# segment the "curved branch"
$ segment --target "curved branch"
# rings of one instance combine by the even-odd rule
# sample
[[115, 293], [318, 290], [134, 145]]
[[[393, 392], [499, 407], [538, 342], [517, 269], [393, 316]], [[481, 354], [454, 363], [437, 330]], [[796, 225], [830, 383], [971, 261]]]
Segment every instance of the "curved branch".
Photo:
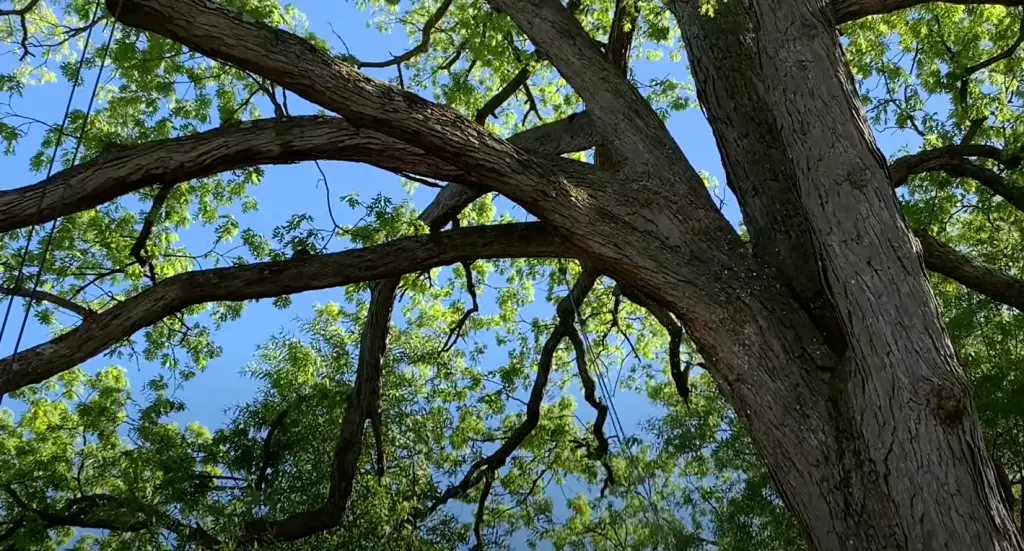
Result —
[[262, 461], [254, 485], [255, 489], [261, 492], [267, 487], [269, 470], [274, 459], [273, 447], [273, 442], [274, 438], [284, 423], [289, 413], [289, 407], [285, 407], [277, 414], [270, 424], [264, 439], [262, 449]]
[[[937, 3], [936, 0], [832, 0], [830, 4], [836, 24], [849, 23], [869, 16], [886, 14], [930, 3]], [[1024, 5], [1024, 0], [943, 0], [943, 3], [962, 5], [999, 5], [1011, 7]]]
[[406, 52], [391, 59], [379, 62], [373, 62], [359, 61], [357, 64], [359, 68], [384, 68], [400, 64], [410, 60], [419, 55], [426, 52], [429, 48], [432, 33], [437, 24], [441, 21], [453, 3], [453, 0], [443, 0], [439, 6], [425, 22], [421, 32], [421, 38], [418, 44]]
[[600, 491], [600, 496], [605, 497], [608, 488], [615, 485], [615, 475], [607, 457], [610, 446], [609, 441], [604, 432], [604, 426], [608, 416], [609, 408], [596, 394], [596, 384], [588, 369], [585, 344], [575, 326], [570, 324], [565, 334], [573, 346], [576, 358], [576, 364], [579, 377], [584, 390], [584, 399], [596, 412], [596, 417], [592, 427], [592, 433], [597, 442], [597, 446], [588, 450], [588, 458], [599, 461], [605, 470], [606, 477]]
[[1024, 281], [1005, 274], [987, 266], [978, 263], [954, 249], [940, 242], [923, 230], [914, 230], [914, 234], [921, 244], [926, 267], [931, 271], [938, 273], [960, 283], [966, 287], [986, 296], [993, 300], [1010, 306], [1024, 313]]
[[[461, 171], [416, 148], [373, 131], [357, 129], [342, 118], [305, 116], [282, 119], [268, 119], [249, 121], [183, 137], [149, 142], [115, 151], [59, 172], [35, 184], [0, 193], [0, 232], [10, 231], [89, 209], [152, 185], [165, 185], [250, 166], [272, 164], [288, 164], [311, 160], [332, 160], [362, 162], [393, 172], [409, 172], [440, 180], [465, 180]], [[514, 145], [539, 154], [555, 155], [589, 148], [597, 140], [588, 116], [576, 115], [522, 132], [509, 140]]]
[[[595, 182], [595, 171], [583, 163], [556, 159], [546, 162], [533, 158], [450, 109], [409, 92], [373, 79], [302, 38], [288, 32], [257, 22], [233, 9], [210, 0], [106, 0], [107, 9], [123, 24], [162, 35], [205, 55], [255, 73], [326, 109], [335, 111], [357, 128], [370, 128], [430, 154], [435, 158], [463, 171], [472, 183], [499, 192], [542, 219], [548, 215], [565, 217], [564, 205], [572, 201], [573, 185], [603, 185], [607, 181]], [[552, 200], [558, 203], [557, 213]]]
[[683, 330], [679, 323], [668, 310], [647, 297], [627, 287], [617, 283], [616, 288], [622, 295], [635, 304], [647, 310], [652, 314], [669, 334], [669, 352], [670, 374], [677, 392], [684, 403], [689, 404], [690, 391], [689, 384], [689, 364], [685, 370], [682, 368], [681, 351], [684, 334]]
[[0, 287], [0, 295], [16, 296], [23, 298], [28, 298], [39, 301], [51, 303], [59, 307], [74, 313], [84, 319], [89, 318], [97, 313], [93, 310], [68, 299], [45, 291], [20, 288], [4, 287]]
[[557, 305], [556, 310], [559, 321], [543, 345], [534, 381], [527, 404], [526, 416], [502, 445], [491, 454], [475, 461], [470, 467], [459, 483], [450, 487], [429, 506], [419, 514], [419, 518], [425, 518], [431, 515], [450, 500], [459, 498], [482, 481], [488, 471], [495, 471], [502, 467], [515, 450], [520, 446], [539, 423], [541, 405], [555, 353], [571, 327], [575, 318], [575, 305], [581, 304], [595, 284], [597, 277], [595, 273], [584, 271], [578, 278], [570, 291]]
[[964, 143], [943, 146], [918, 152], [900, 157], [890, 162], [889, 167], [894, 187], [901, 187], [910, 176], [936, 169], [927, 167], [946, 161], [962, 159], [966, 157], [977, 157], [991, 159], [1011, 169], [1019, 167], [1023, 159], [1006, 155], [1003, 149], [992, 145]]
[[129, 337], [135, 332], [189, 306], [215, 301], [237, 301], [278, 296], [397, 276], [462, 261], [506, 257], [556, 257], [569, 255], [569, 249], [538, 223], [523, 223], [468, 228], [426, 236], [410, 237], [371, 247], [317, 256], [184, 273], [165, 279], [135, 296], [85, 320], [77, 327], [61, 336], [20, 353], [14, 366], [10, 358], [0, 359], [0, 395], [44, 380], [96, 355], [115, 343]]

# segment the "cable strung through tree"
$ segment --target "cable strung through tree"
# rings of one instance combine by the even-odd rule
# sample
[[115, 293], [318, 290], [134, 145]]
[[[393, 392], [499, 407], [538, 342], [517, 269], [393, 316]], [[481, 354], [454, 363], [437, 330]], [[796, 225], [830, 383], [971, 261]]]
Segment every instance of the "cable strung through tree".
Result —
[[[599, 353], [595, 353], [587, 328], [586, 320], [581, 310], [581, 305], [577, 303], [574, 297], [569, 293], [571, 304], [580, 327], [580, 333], [584, 346], [584, 354], [595, 360], [597, 380], [602, 392], [607, 400], [611, 415], [612, 429], [618, 438], [621, 446], [634, 471], [640, 476], [646, 479], [646, 475], [639, 465], [632, 451], [631, 446], [625, 445], [626, 432], [615, 407], [611, 384], [607, 377], [608, 370]], [[643, 480], [642, 485], [647, 491], [647, 495], [640, 494], [648, 508], [642, 508], [645, 517], [652, 513], [654, 518], [647, 520], [658, 533], [664, 532], [659, 511], [654, 501], [654, 492], [649, 485], [649, 480]], [[571, 287], [566, 267], [563, 262], [559, 267], [559, 271], [566, 285]]]
[[[11, 367], [15, 365], [16, 360], [39, 285], [44, 273], [50, 248], [67, 190], [66, 186], [62, 191], [56, 206], [56, 214], [44, 239], [39, 266], [35, 276], [31, 290], [26, 300], [25, 313], [20, 325], [11, 359]], [[70, 166], [75, 165], [88, 129], [88, 124], [97, 94], [100, 81], [109, 56], [110, 48], [118, 25], [116, 12], [105, 28], [110, 30], [104, 47], [94, 84], [84, 116], [81, 129], [71, 159]], [[94, 25], [90, 25], [76, 67], [75, 76], [51, 155], [45, 178], [51, 177], [60, 146], [63, 141], [72, 105], [87, 54]], [[20, 290], [35, 229], [34, 224], [29, 229], [13, 286], [13, 290]], [[0, 325], [0, 343], [2, 343], [13, 305], [15, 294], [10, 294], [3, 321]], [[91, 21], [96, 21], [103, 3], [97, 0]], [[37, 217], [43, 206], [46, 194], [44, 189], [37, 206]]]

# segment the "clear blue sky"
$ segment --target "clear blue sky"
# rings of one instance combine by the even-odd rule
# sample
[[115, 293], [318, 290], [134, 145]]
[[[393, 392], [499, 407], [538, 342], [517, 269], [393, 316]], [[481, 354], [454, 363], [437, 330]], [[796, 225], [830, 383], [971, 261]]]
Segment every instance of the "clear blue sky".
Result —
[[[224, 422], [224, 409], [245, 402], [255, 390], [254, 382], [238, 375], [240, 368], [250, 361], [256, 347], [283, 329], [295, 328], [294, 319], [310, 315], [312, 304], [343, 300], [339, 290], [327, 290], [296, 295], [290, 310], [277, 310], [267, 301], [247, 305], [243, 318], [227, 325], [214, 336], [225, 352], [178, 394], [190, 406], [187, 412], [174, 416], [180, 422], [198, 421], [212, 429]], [[243, 225], [267, 234], [294, 213], [309, 212], [326, 221], [325, 190], [317, 185], [321, 175], [312, 163], [282, 167], [268, 167], [264, 183], [251, 191], [261, 204], [258, 212], [238, 217]], [[369, 15], [356, 9], [354, 3], [300, 0], [295, 5], [308, 16], [312, 30], [341, 48], [333, 33], [342, 36], [354, 55], [362, 59], [384, 59], [409, 47], [410, 41], [403, 33], [383, 34], [366, 26]], [[346, 213], [339, 222], [352, 222], [352, 212], [339, 206], [337, 197], [356, 190], [365, 199], [381, 191], [399, 200], [407, 197], [396, 176], [361, 164], [321, 163], [331, 184], [336, 213]], [[710, 172], [722, 185], [725, 181], [715, 143], [701, 111], [695, 109], [673, 115], [668, 126], [696, 168]], [[14, 98], [11, 111], [58, 125], [69, 89], [65, 83], [31, 87], [23, 98]], [[38, 129], [20, 145], [17, 156], [0, 157], [0, 171], [7, 176], [0, 183], [0, 190], [21, 187], [41, 178], [28, 170], [28, 160], [42, 135]], [[616, 405], [628, 430], [655, 414], [646, 401], [630, 394], [616, 397]], [[641, 80], [669, 74], [685, 79], [686, 62], [673, 63], [666, 58], [657, 62], [639, 62], [635, 67]], [[7, 332], [0, 343], [0, 357], [10, 355], [21, 319], [20, 308], [15, 308]], [[136, 390], [159, 369], [155, 365], [124, 365]], [[208, 229], [185, 231], [181, 240], [201, 251], [211, 242]], [[30, 320], [21, 349], [44, 341], [47, 334]], [[906, 136], [881, 136], [882, 149], [889, 155], [906, 142]], [[418, 206], [426, 206], [435, 191], [420, 187], [411, 197]], [[79, 90], [74, 105], [84, 109], [94, 74], [89, 75], [85, 86]], [[736, 224], [740, 216], [731, 195], [724, 206], [727, 217]], [[291, 98], [292, 113], [309, 112], [313, 109]], [[109, 363], [100, 357], [85, 364], [90, 371]], [[393, 69], [368, 72], [383, 79], [393, 75]], [[17, 56], [4, 56], [4, 68], [9, 68]], [[18, 405], [8, 398], [2, 405], [19, 411]]]

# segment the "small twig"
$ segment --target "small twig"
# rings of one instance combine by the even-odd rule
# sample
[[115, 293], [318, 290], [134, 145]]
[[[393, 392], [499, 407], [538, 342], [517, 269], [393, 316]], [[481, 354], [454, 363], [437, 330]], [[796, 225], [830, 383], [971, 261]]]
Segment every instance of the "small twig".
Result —
[[288, 115], [284, 106], [279, 102], [273, 89], [257, 77], [247, 72], [244, 73], [255, 83], [259, 90], [263, 92], [273, 106], [276, 118], [284, 118]]

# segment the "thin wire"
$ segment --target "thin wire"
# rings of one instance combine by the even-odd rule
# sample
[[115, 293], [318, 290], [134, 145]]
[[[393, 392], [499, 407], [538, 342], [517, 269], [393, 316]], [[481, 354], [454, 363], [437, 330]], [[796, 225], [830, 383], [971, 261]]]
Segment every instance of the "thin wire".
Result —
[[[580, 326], [581, 338], [584, 344], [584, 354], [592, 359], [599, 385], [607, 400], [612, 416], [612, 428], [622, 445], [625, 441], [626, 432], [617, 411], [611, 391], [611, 385], [607, 380], [607, 368], [599, 354], [595, 353], [586, 328], [586, 320], [570, 291], [568, 295]], [[648, 522], [659, 532], [663, 532], [660, 514], [653, 499], [653, 492], [643, 470], [639, 466], [630, 446], [622, 446], [635, 472], [645, 478], [640, 487], [648, 491], [646, 495], [640, 494], [651, 511], [644, 509], [645, 516], [652, 512], [655, 519], [648, 518]], [[566, 285], [572, 290], [568, 277], [567, 270], [563, 270], [562, 275]]]
[[[114, 18], [109, 21], [105, 28], [109, 29], [110, 33], [106, 41], [94, 84], [83, 120], [81, 134], [76, 142], [71, 161], [71, 166], [75, 164], [88, 128], [88, 124], [102, 78], [103, 71], [106, 65], [113, 39], [116, 33], [117, 24], [115, 12]], [[57, 211], [44, 242], [42, 256], [32, 289], [33, 293], [37, 290], [44, 272], [52, 239], [60, 216], [60, 210], [64, 201], [68, 186], [64, 186], [57, 204]], [[31, 296], [28, 300], [27, 306], [11, 358], [11, 366], [14, 366], [30, 313], [33, 301]], [[99, 8], [100, 2], [97, 3], [97, 11]], [[54, 161], [52, 157], [51, 162], [51, 168]], [[120, 11], [121, 2], [119, 5], [118, 12]]]
[[[90, 24], [85, 40], [82, 52], [77, 63], [75, 76], [55, 142], [47, 172], [46, 179], [51, 176], [59, 148], [63, 140], [73, 101], [76, 92], [93, 30], [95, 26]], [[35, 231], [36, 225], [31, 225], [28, 231], [27, 240], [20, 261], [13, 289], [20, 289], [29, 252]], [[0, 343], [2, 343], [13, 305], [15, 295], [11, 294], [9, 298], [3, 321], [0, 325]], [[38, 218], [45, 200], [47, 186], [43, 186], [37, 207], [35, 217]], [[95, 21], [103, 2], [97, 1], [91, 21]]]

